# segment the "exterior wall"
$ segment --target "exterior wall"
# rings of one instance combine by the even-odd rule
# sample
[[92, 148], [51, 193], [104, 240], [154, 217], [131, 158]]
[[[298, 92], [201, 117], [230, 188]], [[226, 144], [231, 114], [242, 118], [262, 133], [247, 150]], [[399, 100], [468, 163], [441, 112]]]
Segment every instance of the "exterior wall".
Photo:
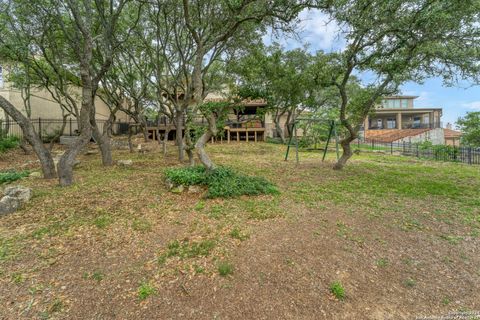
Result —
[[416, 143], [421, 143], [426, 141], [430, 141], [434, 145], [444, 145], [445, 143], [444, 131], [443, 128], [436, 128], [420, 134], [415, 136], [408, 137], [397, 140], [397, 142]]
[[[52, 97], [48, 90], [44, 89], [39, 90], [33, 89], [31, 91], [31, 118], [36, 119], [40, 118], [47, 119], [62, 119], [62, 112], [60, 106]], [[26, 116], [24, 104], [20, 91], [11, 87], [11, 84], [6, 81], [6, 77], [8, 72], [7, 67], [3, 67], [2, 72], [2, 76], [3, 80], [0, 84], [0, 95], [4, 97]], [[96, 120], [104, 120], [108, 119], [110, 112], [108, 106], [97, 96], [95, 100], [96, 116]], [[77, 99], [77, 103], [81, 105], [81, 92], [80, 88], [73, 88], [72, 93]], [[117, 115], [117, 121], [129, 121], [128, 117], [124, 112], [119, 112]], [[0, 119], [5, 119], [5, 115], [4, 112], [0, 112]]]
[[[31, 95], [31, 118], [34, 119], [40, 118], [49, 119], [62, 119], [62, 111], [58, 103], [54, 101], [50, 94], [47, 90], [32, 90]], [[19, 110], [26, 115], [26, 113], [20, 91], [5, 89], [0, 89], [0, 94], [7, 99]], [[108, 107], [98, 96], [95, 100], [96, 116], [96, 120], [107, 120], [110, 112]], [[117, 115], [117, 119], [127, 121], [127, 116], [122, 112]], [[0, 114], [0, 118], [4, 118], [4, 114]], [[79, 106], [81, 101], [79, 96], [78, 101]]]
[[445, 138], [445, 144], [449, 146], [459, 147], [460, 145], [460, 138], [456, 137], [448, 137], [450, 138]]

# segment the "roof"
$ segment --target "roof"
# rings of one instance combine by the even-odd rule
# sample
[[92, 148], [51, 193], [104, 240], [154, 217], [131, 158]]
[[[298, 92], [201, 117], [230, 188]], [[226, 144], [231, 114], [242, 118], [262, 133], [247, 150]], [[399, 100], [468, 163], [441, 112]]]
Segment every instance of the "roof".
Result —
[[[266, 101], [262, 99], [244, 99], [243, 101], [242, 99], [242, 104], [247, 107], [263, 107], [267, 105]], [[207, 98], [203, 101], [208, 102], [223, 102], [227, 101], [226, 98], [220, 97], [217, 97], [213, 98]]]
[[390, 96], [386, 96], [382, 98], [384, 99], [415, 99], [419, 97], [420, 96], [406, 95], [394, 95]]
[[450, 129], [444, 129], [444, 134], [445, 138], [460, 138], [462, 136], [462, 132]]
[[408, 137], [416, 136], [417, 135], [430, 131], [430, 129], [401, 129], [399, 130], [390, 130], [387, 132], [381, 134], [377, 134], [369, 136], [366, 137], [366, 140], [373, 140], [379, 142], [389, 143], [392, 142]]
[[433, 111], [442, 111], [442, 108], [437, 108], [434, 107], [430, 108], [377, 108], [375, 109], [375, 113], [396, 113], [400, 112], [405, 113], [417, 113]]

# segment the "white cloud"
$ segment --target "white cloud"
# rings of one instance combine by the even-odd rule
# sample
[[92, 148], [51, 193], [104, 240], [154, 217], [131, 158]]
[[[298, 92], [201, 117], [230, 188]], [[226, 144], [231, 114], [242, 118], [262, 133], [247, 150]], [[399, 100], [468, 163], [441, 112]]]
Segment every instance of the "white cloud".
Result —
[[301, 21], [299, 27], [304, 40], [309, 43], [314, 49], [321, 49], [326, 51], [341, 50], [345, 47], [345, 41], [340, 35], [340, 28], [337, 23], [324, 13], [318, 10], [305, 10], [300, 13], [299, 17]]
[[307, 42], [312, 50], [323, 50], [327, 52], [344, 50], [345, 45], [345, 41], [341, 36], [340, 29], [337, 23], [333, 21], [325, 14], [318, 10], [303, 10], [299, 15], [300, 21], [295, 31], [298, 37], [292, 37], [292, 35], [288, 35], [281, 32], [274, 35], [270, 30], [263, 38], [263, 42], [269, 46], [272, 42], [277, 42], [288, 50], [296, 48], [303, 47]]
[[471, 102], [462, 104], [462, 108], [463, 107], [473, 110], [480, 110], [480, 101], [475, 101]]

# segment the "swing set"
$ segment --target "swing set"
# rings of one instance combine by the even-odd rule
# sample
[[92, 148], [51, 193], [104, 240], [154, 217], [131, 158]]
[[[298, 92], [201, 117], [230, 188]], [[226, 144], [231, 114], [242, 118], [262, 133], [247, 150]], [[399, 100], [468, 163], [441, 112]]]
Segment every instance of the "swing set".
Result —
[[[296, 162], [299, 163], [299, 140], [297, 130], [300, 124], [307, 122], [303, 129], [302, 136], [304, 137], [308, 132], [312, 124], [324, 124], [328, 125], [328, 135], [325, 147], [323, 151], [322, 163], [324, 161], [328, 150], [329, 145], [333, 136], [335, 140], [336, 156], [338, 161], [339, 157], [339, 140], [337, 130], [337, 123], [333, 120], [329, 120], [310, 118], [299, 118], [294, 121], [292, 128], [292, 132], [294, 133], [290, 135], [284, 160], [287, 161], [289, 156], [290, 150], [291, 145], [292, 147], [292, 140], [295, 139], [294, 143], [296, 155]], [[314, 150], [316, 150], [316, 146], [317, 142], [315, 140], [315, 146]]]

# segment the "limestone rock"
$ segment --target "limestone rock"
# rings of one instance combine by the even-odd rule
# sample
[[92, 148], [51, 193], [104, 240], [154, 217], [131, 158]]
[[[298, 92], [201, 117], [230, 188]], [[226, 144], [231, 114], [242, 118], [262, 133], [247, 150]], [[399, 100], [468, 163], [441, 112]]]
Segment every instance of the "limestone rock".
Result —
[[133, 161], [129, 159], [127, 160], [118, 160], [117, 163], [118, 165], [128, 167], [133, 165]]
[[20, 203], [19, 199], [9, 196], [4, 196], [0, 201], [0, 215], [4, 215], [15, 212], [19, 207]]
[[165, 183], [166, 184], [166, 188], [169, 190], [173, 189], [175, 186], [175, 185], [171, 180], [167, 179]]
[[[55, 167], [57, 167], [60, 160], [61, 156], [56, 156], [58, 157], [53, 158], [53, 160]], [[81, 161], [77, 159], [75, 159], [73, 166], [74, 168], [81, 164]]]
[[17, 198], [20, 203], [20, 204], [28, 202], [31, 199], [32, 195], [32, 190], [29, 188], [17, 185], [18, 186], [10, 186], [6, 188], [5, 187], [4, 193], [5, 197]]
[[200, 193], [202, 190], [200, 186], [196, 185], [192, 185], [188, 187], [188, 193]]
[[43, 176], [41, 172], [35, 171], [33, 173], [32, 171], [29, 175], [29, 177], [36, 178], [41, 178]]
[[183, 185], [179, 185], [179, 186], [172, 188], [170, 191], [173, 193], [179, 194], [183, 192], [184, 191], [184, 187]]
[[91, 150], [87, 150], [85, 154], [88, 155], [95, 155], [99, 154], [99, 151], [94, 149], [89, 149]]

